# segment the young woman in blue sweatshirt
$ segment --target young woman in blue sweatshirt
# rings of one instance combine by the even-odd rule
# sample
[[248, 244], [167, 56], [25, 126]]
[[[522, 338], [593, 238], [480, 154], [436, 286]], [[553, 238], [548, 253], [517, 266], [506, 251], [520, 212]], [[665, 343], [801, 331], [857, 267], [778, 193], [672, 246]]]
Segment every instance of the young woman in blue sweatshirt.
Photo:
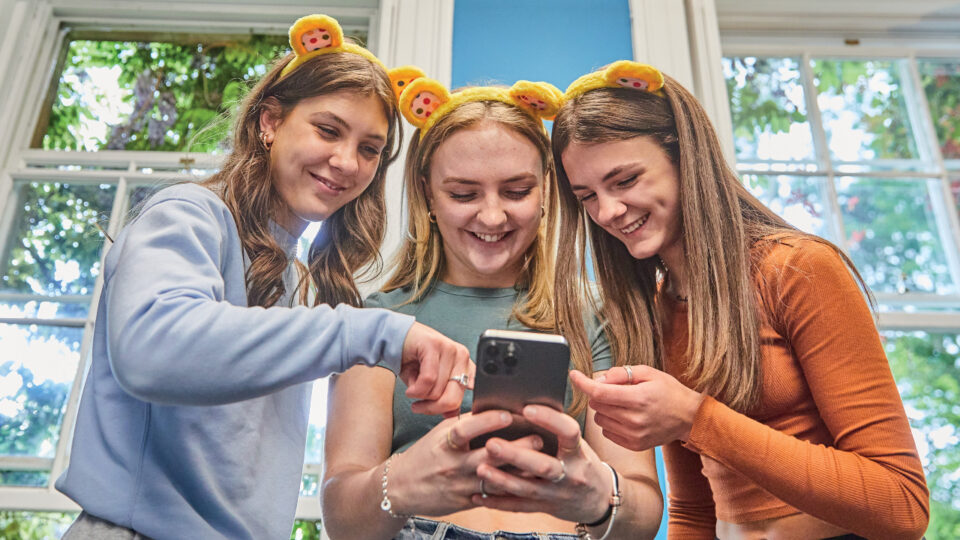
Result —
[[[435, 413], [458, 408], [464, 390], [449, 378], [473, 372], [466, 349], [409, 317], [385, 310], [363, 309], [353, 274], [377, 259], [384, 230], [384, 175], [395, 154], [400, 122], [390, 81], [382, 64], [369, 52], [343, 41], [338, 24], [327, 16], [300, 19], [290, 31], [294, 53], [283, 59], [247, 94], [234, 127], [233, 150], [218, 173], [200, 184], [182, 184], [164, 189], [148, 200], [106, 253], [90, 369], [80, 403], [69, 466], [56, 486], [84, 509], [64, 538], [288, 539], [293, 524], [305, 448], [311, 381], [356, 365], [384, 363], [410, 384], [417, 411]], [[295, 260], [297, 239], [311, 221], [325, 222], [309, 251], [309, 269]]]

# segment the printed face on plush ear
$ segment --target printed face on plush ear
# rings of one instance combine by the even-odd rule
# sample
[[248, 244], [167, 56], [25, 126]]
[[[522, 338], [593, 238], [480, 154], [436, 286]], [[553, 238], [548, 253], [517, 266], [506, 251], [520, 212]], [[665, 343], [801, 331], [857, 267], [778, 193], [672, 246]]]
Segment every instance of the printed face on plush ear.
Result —
[[552, 119], [558, 111], [562, 100], [562, 94], [559, 89], [549, 83], [541, 82], [519, 81], [510, 88], [509, 93], [516, 105], [537, 117], [545, 119]]
[[424, 77], [419, 77], [408, 84], [400, 95], [399, 105], [401, 112], [410, 123], [418, 128], [423, 128], [430, 116], [442, 105], [450, 101], [451, 96], [448, 90], [438, 81]]
[[327, 15], [310, 15], [297, 20], [290, 29], [289, 34], [291, 46], [298, 56], [322, 49], [341, 46], [343, 42], [343, 32], [337, 21]]
[[605, 71], [603, 77], [610, 84], [640, 90], [645, 90], [651, 92], [658, 91], [663, 85], [663, 77], [660, 71], [651, 66], [630, 61], [619, 61], [610, 65]]
[[395, 68], [389, 70], [388, 73], [394, 93], [399, 101], [401, 95], [406, 88], [415, 80], [422, 77], [425, 77], [425, 73], [419, 68], [415, 66], [403, 66]]

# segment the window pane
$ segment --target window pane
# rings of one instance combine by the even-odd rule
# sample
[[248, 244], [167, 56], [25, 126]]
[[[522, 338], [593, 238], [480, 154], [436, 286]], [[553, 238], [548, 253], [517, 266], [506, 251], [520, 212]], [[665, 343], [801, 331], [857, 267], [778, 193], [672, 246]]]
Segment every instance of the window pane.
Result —
[[808, 121], [798, 60], [793, 58], [732, 57], [723, 59], [723, 67], [730, 101], [737, 160], [802, 160], [813, 161], [815, 157], [810, 126]]
[[931, 292], [941, 294], [956, 293], [957, 288], [951, 277], [944, 252], [947, 245], [940, 236], [930, 192], [938, 193], [937, 180], [868, 179], [844, 177], [837, 180], [838, 200], [842, 213], [850, 255], [868, 285], [876, 292]]
[[0, 455], [54, 457], [64, 407], [79, 363], [79, 350], [83, 329], [51, 326], [0, 324], [0, 349], [3, 353], [0, 362]]
[[85, 318], [88, 314], [90, 302], [89, 298], [83, 301], [73, 302], [54, 302], [37, 300], [0, 302], [0, 317], [20, 317], [46, 319], [79, 318]]
[[[216, 148], [228, 129], [228, 122], [215, 122], [221, 114], [229, 111], [242, 97], [247, 87], [265, 73], [270, 61], [286, 53], [289, 47], [286, 35], [210, 36], [208, 41], [157, 42], [73, 40], [67, 44], [66, 64], [60, 76], [56, 94], [42, 142], [43, 149], [95, 151], [101, 149], [210, 151]], [[202, 134], [203, 127], [216, 126]]]
[[801, 177], [781, 175], [750, 175], [742, 175], [742, 179], [752, 194], [772, 210], [792, 224], [802, 230], [826, 238], [830, 237], [825, 207], [825, 177]]
[[[831, 159], [841, 162], [857, 162], [873, 160], [908, 160], [889, 164], [892, 168], [916, 168], [920, 163], [908, 161], [920, 159], [913, 128], [909, 121], [900, 73], [900, 61], [866, 60], [837, 60], [819, 59], [811, 61], [818, 93], [817, 103], [822, 114]], [[882, 164], [867, 164], [873, 169]]]
[[50, 475], [49, 471], [0, 470], [0, 486], [33, 487], [47, 487]]
[[956, 334], [930, 334], [923, 332], [884, 332], [885, 346], [892, 370], [902, 397], [924, 467], [931, 494], [931, 521], [925, 536], [929, 539], [952, 539], [960, 529], [960, 441], [960, 405], [960, 341]]
[[917, 61], [918, 68], [931, 113], [934, 127], [937, 134], [943, 158], [947, 160], [960, 160], [960, 62], [953, 62], [945, 60], [926, 59]]
[[45, 540], [61, 537], [76, 517], [75, 513], [35, 512], [11, 511], [1, 511], [0, 516], [0, 532], [3, 538], [23, 540]]
[[0, 262], [0, 292], [13, 292], [49, 295], [91, 295], [99, 270], [100, 249], [104, 237], [98, 226], [106, 228], [116, 188], [111, 185], [75, 185], [55, 183], [22, 183], [15, 193], [17, 213], [14, 219], [11, 240]]
[[305, 457], [305, 463], [320, 464], [323, 460], [323, 450], [325, 431], [327, 396], [328, 383], [327, 379], [318, 379], [313, 384], [311, 407], [309, 419]]
[[319, 493], [319, 476], [316, 474], [304, 474], [301, 479], [300, 494], [301, 497], [316, 497]]

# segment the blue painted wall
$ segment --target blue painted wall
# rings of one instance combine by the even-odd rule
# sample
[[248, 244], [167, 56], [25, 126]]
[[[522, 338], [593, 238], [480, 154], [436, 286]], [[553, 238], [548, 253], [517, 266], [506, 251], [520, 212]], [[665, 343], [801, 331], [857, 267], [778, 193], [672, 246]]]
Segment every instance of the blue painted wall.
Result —
[[[633, 58], [628, 0], [455, 0], [453, 42], [452, 88], [473, 84], [501, 83], [509, 85], [520, 79], [550, 82], [562, 90], [579, 76], [616, 60]], [[666, 478], [659, 449], [657, 449], [657, 468], [663, 490]], [[666, 513], [657, 538], [666, 539]]]

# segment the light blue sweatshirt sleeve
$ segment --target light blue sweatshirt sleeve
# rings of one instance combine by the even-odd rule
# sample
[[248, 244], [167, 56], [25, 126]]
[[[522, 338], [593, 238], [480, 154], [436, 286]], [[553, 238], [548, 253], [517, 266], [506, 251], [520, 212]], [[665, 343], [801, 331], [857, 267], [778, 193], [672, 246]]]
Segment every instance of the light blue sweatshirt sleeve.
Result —
[[358, 363], [372, 365], [383, 362], [397, 374], [404, 340], [415, 319], [383, 309], [358, 309], [346, 305], [306, 307], [248, 307], [226, 299], [224, 274], [232, 272], [233, 282], [242, 281], [243, 262], [232, 216], [212, 193], [209, 198], [168, 198], [145, 208], [108, 254], [104, 286], [108, 351], [111, 368], [122, 389], [141, 400], [163, 404], [212, 405], [239, 401], [265, 395], [285, 387], [343, 371]]

